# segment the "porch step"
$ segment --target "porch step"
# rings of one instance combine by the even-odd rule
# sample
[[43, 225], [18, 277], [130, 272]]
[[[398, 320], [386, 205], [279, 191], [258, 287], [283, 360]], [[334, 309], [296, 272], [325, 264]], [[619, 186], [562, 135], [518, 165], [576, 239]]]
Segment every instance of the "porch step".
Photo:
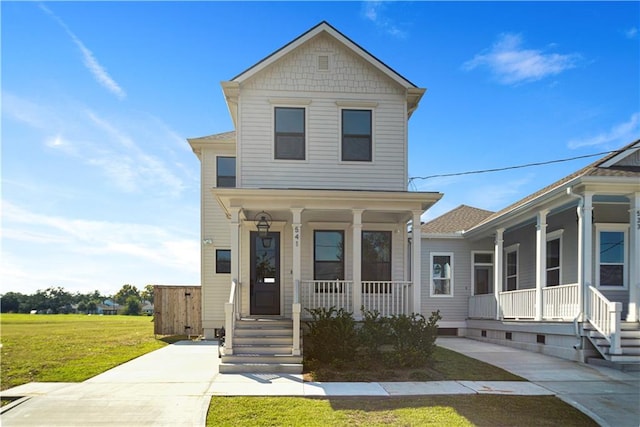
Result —
[[622, 355], [614, 355], [610, 354], [610, 344], [605, 338], [588, 323], [584, 325], [584, 333], [604, 358], [589, 358], [586, 363], [614, 368], [626, 371], [640, 371], [640, 324], [637, 322], [621, 322], [620, 342]]
[[245, 318], [236, 321], [233, 339], [233, 354], [226, 354], [222, 348], [221, 362], [219, 369], [219, 373], [277, 373], [298, 374], [302, 373], [302, 356], [293, 356], [293, 324], [290, 319], [274, 318]]

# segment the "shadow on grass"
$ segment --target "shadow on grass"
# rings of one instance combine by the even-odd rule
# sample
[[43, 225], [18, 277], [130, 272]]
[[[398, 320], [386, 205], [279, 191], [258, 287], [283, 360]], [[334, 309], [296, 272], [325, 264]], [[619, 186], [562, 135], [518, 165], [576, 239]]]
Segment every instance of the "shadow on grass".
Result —
[[466, 395], [462, 396], [450, 395], [437, 395], [439, 396], [349, 398], [332, 398], [328, 399], [332, 409], [336, 411], [350, 411], [356, 413], [368, 414], [376, 418], [375, 413], [398, 410], [409, 411], [415, 411], [417, 417], [421, 418], [419, 411], [435, 414], [440, 410], [443, 414], [452, 411], [477, 426], [599, 426], [592, 419], [554, 396], [510, 396], [488, 395]]

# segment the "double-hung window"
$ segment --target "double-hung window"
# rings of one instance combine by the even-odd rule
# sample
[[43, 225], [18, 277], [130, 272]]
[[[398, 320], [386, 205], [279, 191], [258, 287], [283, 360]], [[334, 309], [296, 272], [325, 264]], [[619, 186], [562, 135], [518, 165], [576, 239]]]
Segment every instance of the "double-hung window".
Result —
[[518, 282], [518, 244], [506, 248], [505, 279], [504, 290], [509, 291], [517, 290]]
[[[392, 235], [391, 231], [362, 231], [361, 275], [362, 282], [389, 282], [392, 278], [391, 258], [392, 254]], [[382, 292], [386, 293], [391, 291], [390, 287], [387, 288], [387, 284], [375, 284], [367, 285], [363, 284], [363, 293], [376, 292]]]
[[546, 286], [558, 286], [561, 282], [561, 263], [562, 241], [561, 237], [562, 231], [561, 230], [547, 234], [546, 249]]
[[216, 160], [216, 187], [227, 187], [234, 188], [236, 185], [236, 161], [235, 157], [228, 157], [218, 156]]
[[628, 264], [627, 253], [628, 226], [624, 224], [596, 224], [597, 238], [596, 244], [597, 278], [597, 283], [598, 287], [625, 288], [627, 285], [627, 268]]
[[227, 249], [216, 249], [216, 273], [220, 274], [231, 273], [231, 251]]
[[356, 109], [341, 109], [342, 136], [341, 147], [343, 161], [360, 161], [371, 162], [373, 149], [372, 146], [372, 110]]
[[275, 115], [275, 144], [274, 151], [275, 159], [290, 160], [305, 160], [305, 108], [275, 107], [274, 117]]
[[316, 230], [314, 233], [314, 280], [344, 280], [344, 232], [341, 230]]
[[448, 297], [453, 296], [453, 253], [430, 253], [430, 260], [431, 296], [441, 297], [445, 296]]
[[473, 252], [473, 295], [480, 295], [489, 294], [493, 293], [493, 252]]

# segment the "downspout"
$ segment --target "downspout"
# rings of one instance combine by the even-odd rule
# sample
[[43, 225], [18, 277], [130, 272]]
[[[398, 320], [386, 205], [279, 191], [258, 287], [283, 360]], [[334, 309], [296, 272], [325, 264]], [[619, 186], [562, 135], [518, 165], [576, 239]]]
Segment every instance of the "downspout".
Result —
[[[583, 348], [582, 342], [583, 342], [579, 329], [578, 322], [583, 317], [584, 309], [584, 276], [583, 267], [584, 263], [583, 258], [584, 254], [583, 245], [583, 230], [579, 228], [578, 233], [578, 283], [579, 287], [578, 294], [578, 303], [579, 311], [577, 315], [573, 320], [574, 329], [574, 333], [578, 341], [573, 347], [577, 350], [582, 350]], [[582, 223], [584, 202], [584, 196], [574, 193], [572, 187], [568, 187], [566, 190], [567, 195], [578, 199], [577, 215], [579, 227], [582, 227]]]

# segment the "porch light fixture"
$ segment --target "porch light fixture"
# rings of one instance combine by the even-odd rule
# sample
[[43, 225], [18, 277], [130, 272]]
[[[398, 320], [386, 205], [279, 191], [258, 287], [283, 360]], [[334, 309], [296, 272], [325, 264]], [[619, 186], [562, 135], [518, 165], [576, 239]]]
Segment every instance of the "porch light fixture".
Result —
[[271, 237], [268, 237], [269, 230], [272, 223], [272, 216], [263, 210], [254, 217], [254, 222], [258, 231], [258, 236], [262, 238], [263, 247], [267, 248], [271, 246]]
[[203, 244], [207, 246], [213, 244], [213, 240], [210, 238], [206, 238], [204, 239], [203, 240]]

